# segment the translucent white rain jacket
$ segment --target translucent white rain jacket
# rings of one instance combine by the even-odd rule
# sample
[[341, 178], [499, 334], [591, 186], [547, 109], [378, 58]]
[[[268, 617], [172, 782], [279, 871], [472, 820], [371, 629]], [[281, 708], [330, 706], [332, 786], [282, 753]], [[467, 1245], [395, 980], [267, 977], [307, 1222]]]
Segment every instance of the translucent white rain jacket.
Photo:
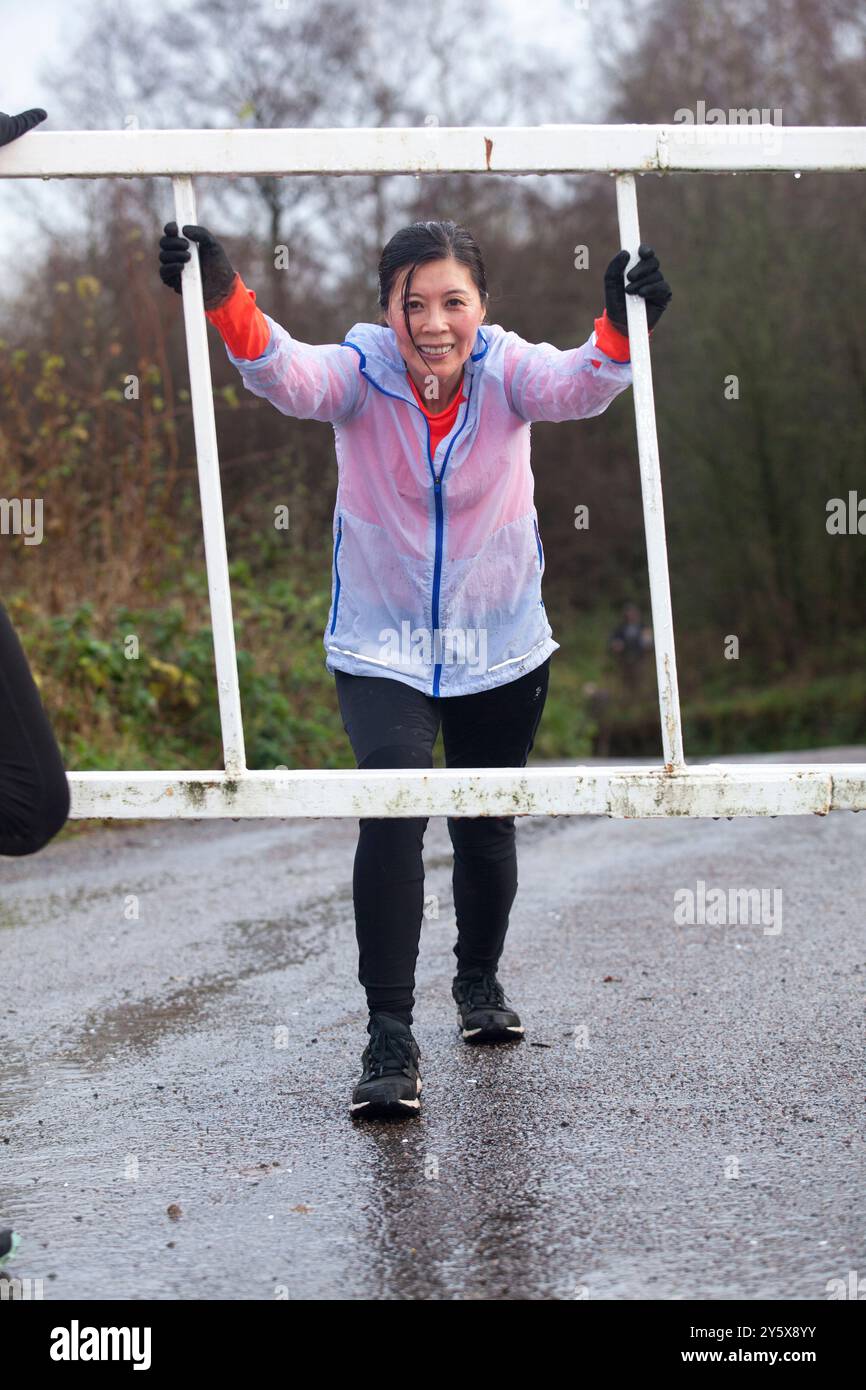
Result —
[[248, 361], [228, 354], [248, 390], [267, 399], [285, 415], [333, 424], [339, 479], [333, 523], [332, 601], [324, 639], [326, 669], [398, 679], [435, 698], [476, 693], [510, 681], [540, 665], [560, 644], [554, 640], [541, 595], [544, 555], [538, 527], [530, 453], [530, 422], [570, 420], [599, 415], [632, 381], [631, 363], [616, 361], [597, 348], [595, 331], [581, 347], [562, 351], [547, 342], [533, 344], [497, 325], [481, 325], [471, 357], [464, 363], [463, 395], [454, 426], [431, 456], [429, 424], [414, 397], [393, 329], [369, 323], [356, 323], [342, 344], [310, 345], [297, 340], [265, 314], [272, 336], [262, 356]]

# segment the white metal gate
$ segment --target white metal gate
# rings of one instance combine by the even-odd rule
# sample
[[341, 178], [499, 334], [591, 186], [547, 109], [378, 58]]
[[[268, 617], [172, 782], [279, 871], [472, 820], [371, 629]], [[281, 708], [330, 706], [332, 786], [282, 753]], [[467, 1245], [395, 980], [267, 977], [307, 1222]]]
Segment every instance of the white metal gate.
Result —
[[[661, 722], [662, 759], [658, 766], [475, 769], [301, 770], [251, 771], [246, 768], [207, 336], [196, 249], [184, 273], [183, 299], [225, 771], [70, 772], [72, 818], [284, 817], [590, 814], [623, 817], [825, 814], [834, 809], [866, 809], [866, 764], [722, 764], [688, 767], [683, 749], [659, 461], [645, 304], [638, 296], [626, 297]], [[621, 244], [632, 252], [626, 271], [635, 263], [640, 242], [635, 174], [672, 172], [811, 171], [855, 172], [866, 169], [866, 127], [784, 127], [770, 124], [676, 125], [543, 125], [534, 127], [235, 130], [156, 130], [33, 132], [0, 151], [0, 178], [172, 177], [178, 226], [198, 222], [192, 180], [194, 175], [401, 174], [460, 172], [508, 174], [606, 172], [615, 178]]]

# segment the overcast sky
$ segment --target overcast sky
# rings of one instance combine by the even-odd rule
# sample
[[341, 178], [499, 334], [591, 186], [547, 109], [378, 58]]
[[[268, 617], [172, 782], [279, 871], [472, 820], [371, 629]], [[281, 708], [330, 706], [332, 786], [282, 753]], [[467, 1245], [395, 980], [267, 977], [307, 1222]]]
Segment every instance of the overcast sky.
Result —
[[[62, 66], [64, 54], [72, 47], [91, 10], [87, 0], [0, 0], [0, 110], [13, 114], [36, 105], [48, 111], [48, 120], [42, 128], [63, 129], [59, 112], [52, 120], [52, 94], [41, 74], [47, 64]], [[508, 17], [512, 38], [519, 44], [522, 39], [538, 48], [546, 44], [560, 53], [565, 31], [575, 51], [575, 85], [591, 83], [593, 65], [588, 45], [582, 62], [584, 23], [581, 0], [498, 0]], [[27, 239], [32, 220], [32, 207], [51, 211], [62, 230], [67, 204], [63, 181], [0, 181], [0, 268], [9, 269], [20, 256], [20, 244]], [[159, 8], [173, 8], [179, 0], [147, 0], [149, 17]], [[241, 4], [267, 3], [267, 0], [237, 0]]]
[[[89, 7], [86, 0], [0, 0], [0, 109], [10, 112], [40, 105], [50, 113], [50, 98], [38, 79], [43, 59], [61, 60], [64, 49], [86, 20]], [[568, 22], [570, 34], [579, 35], [582, 20], [581, 6], [565, 0], [498, 0], [508, 14], [511, 30], [516, 37], [531, 40], [536, 47], [546, 43], [554, 50], [561, 48], [563, 23]], [[148, 14], [170, 6], [163, 0], [147, 0]], [[254, 4], [258, 0], [238, 0], [239, 4]]]
[[35, 105], [49, 111], [50, 101], [39, 79], [40, 68], [45, 59], [62, 56], [65, 36], [78, 31], [80, 15], [86, 11], [86, 4], [70, 4], [68, 0], [0, 0], [0, 109], [12, 114]]

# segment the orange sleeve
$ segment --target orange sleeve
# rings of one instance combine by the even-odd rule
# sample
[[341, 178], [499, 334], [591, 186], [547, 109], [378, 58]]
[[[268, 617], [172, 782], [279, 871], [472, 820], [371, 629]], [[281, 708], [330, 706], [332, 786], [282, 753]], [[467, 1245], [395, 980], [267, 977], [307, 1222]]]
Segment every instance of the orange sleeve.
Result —
[[218, 309], [206, 311], [206, 317], [217, 328], [230, 352], [239, 359], [254, 360], [262, 355], [270, 340], [271, 330], [264, 316], [255, 303], [255, 293], [246, 287], [238, 273], [234, 285], [227, 300]]
[[[630, 361], [630, 347], [628, 335], [623, 333], [612, 324], [608, 317], [605, 309], [601, 317], [594, 320], [594, 326], [596, 333], [596, 344], [603, 353], [615, 361]], [[650, 339], [654, 330], [650, 328], [648, 335]]]

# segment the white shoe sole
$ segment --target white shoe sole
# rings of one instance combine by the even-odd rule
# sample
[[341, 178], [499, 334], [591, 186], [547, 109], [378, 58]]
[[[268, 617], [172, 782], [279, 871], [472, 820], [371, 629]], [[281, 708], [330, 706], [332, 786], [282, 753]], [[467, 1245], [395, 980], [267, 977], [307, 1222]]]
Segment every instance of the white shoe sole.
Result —
[[[489, 1035], [495, 1038], [503, 1036], [504, 1033], [510, 1033], [518, 1036], [524, 1034], [525, 1030], [524, 1026], [508, 1025], [505, 1029], [499, 1030], [495, 1033]], [[487, 1032], [483, 1028], [469, 1029], [462, 1028], [461, 1031], [463, 1038], [468, 1040], [478, 1035]]]
[[418, 1097], [422, 1089], [422, 1081], [418, 1076], [416, 1087], [416, 1099], [398, 1099], [392, 1102], [384, 1103], [380, 1101], [364, 1101], [350, 1104], [350, 1113], [357, 1113], [366, 1109], [371, 1105], [387, 1114], [401, 1113], [395, 1107], [403, 1107], [406, 1111], [415, 1112], [420, 1111], [420, 1101]]

